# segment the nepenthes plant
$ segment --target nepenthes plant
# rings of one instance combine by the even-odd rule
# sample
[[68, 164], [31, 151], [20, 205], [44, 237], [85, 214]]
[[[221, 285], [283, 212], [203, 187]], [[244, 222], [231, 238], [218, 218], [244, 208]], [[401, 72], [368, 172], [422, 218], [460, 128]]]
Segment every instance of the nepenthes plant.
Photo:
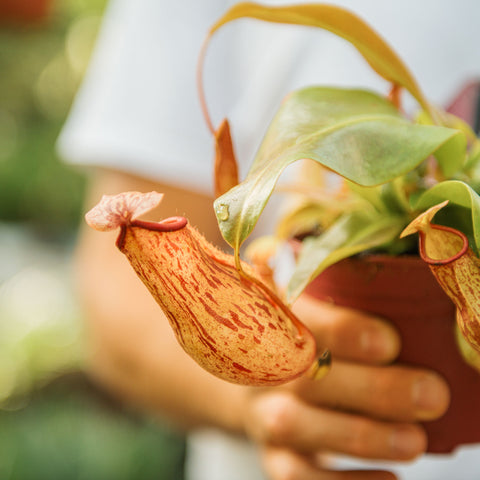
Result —
[[[86, 216], [90, 225], [100, 230], [120, 228], [117, 244], [166, 314], [182, 347], [207, 370], [229, 381], [253, 385], [275, 385], [309, 372], [320, 350], [309, 331], [252, 268], [240, 259], [240, 248], [254, 228], [284, 169], [298, 160], [310, 159], [321, 171], [319, 186], [297, 186], [305, 201], [279, 223], [282, 241], [295, 231], [314, 224], [322, 227], [317, 235], [305, 235], [299, 259], [287, 289], [288, 304], [294, 301], [311, 281], [327, 267], [347, 257], [366, 252], [380, 252], [394, 255], [415, 251], [414, 242], [404, 237], [419, 230], [421, 254], [457, 307], [459, 327], [472, 348], [480, 349], [479, 289], [480, 198], [476, 190], [480, 184], [480, 142], [466, 122], [430, 104], [407, 67], [379, 35], [357, 16], [342, 8], [317, 3], [273, 8], [247, 2], [235, 5], [211, 28], [199, 58], [202, 65], [210, 36], [229, 22], [242, 18], [323, 28], [349, 41], [365, 59], [370, 67], [390, 84], [389, 94], [328, 87], [310, 87], [290, 93], [281, 105], [268, 130], [245, 179], [239, 182], [231, 133], [227, 119], [215, 128], [208, 114], [199, 70], [200, 96], [208, 126], [215, 139], [215, 209], [221, 233], [234, 252], [230, 257], [209, 244], [185, 219], [177, 217], [157, 223], [137, 219], [161, 200], [160, 194], [127, 193], [106, 198]], [[401, 107], [400, 91], [407, 91], [417, 102], [421, 110], [414, 119], [406, 117]], [[335, 174], [340, 180], [341, 187], [327, 192], [325, 178]], [[430, 224], [437, 212], [438, 227]], [[329, 364], [326, 353], [319, 365]]]

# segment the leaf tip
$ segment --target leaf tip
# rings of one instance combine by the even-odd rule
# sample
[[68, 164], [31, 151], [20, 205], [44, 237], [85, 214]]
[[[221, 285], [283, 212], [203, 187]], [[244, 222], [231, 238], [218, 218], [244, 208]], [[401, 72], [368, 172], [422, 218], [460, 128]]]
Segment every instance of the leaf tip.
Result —
[[224, 119], [220, 126], [215, 132], [215, 166], [214, 170], [215, 174], [215, 196], [218, 197], [222, 195], [239, 183], [238, 172], [238, 168], [229, 124], [227, 119]]
[[430, 208], [415, 218], [401, 233], [399, 238], [403, 238], [409, 235], [419, 232], [426, 232], [430, 227], [431, 222], [436, 213], [447, 205], [450, 201], [446, 200]]

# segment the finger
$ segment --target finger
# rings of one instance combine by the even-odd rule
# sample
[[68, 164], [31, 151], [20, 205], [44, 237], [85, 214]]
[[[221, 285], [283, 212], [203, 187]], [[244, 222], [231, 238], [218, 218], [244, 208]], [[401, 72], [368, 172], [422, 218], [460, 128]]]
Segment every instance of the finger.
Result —
[[285, 449], [275, 448], [266, 448], [262, 455], [263, 464], [266, 472], [271, 480], [395, 480], [397, 477], [392, 473], [384, 471], [368, 471], [364, 470], [360, 471], [336, 471], [324, 469], [317, 466], [308, 458]]
[[293, 306], [293, 310], [298, 316], [310, 329], [314, 335], [320, 348], [326, 347], [330, 349], [334, 357], [370, 363], [389, 363], [398, 355], [400, 347], [400, 338], [395, 329], [387, 322], [378, 318], [359, 311], [322, 302], [304, 294]]
[[318, 382], [303, 378], [291, 384], [291, 388], [302, 398], [315, 405], [351, 412], [359, 413], [385, 420], [405, 422], [432, 420], [444, 414], [450, 404], [450, 394], [448, 385], [442, 377], [434, 372], [421, 369], [399, 366], [380, 367], [339, 362], [334, 362], [329, 372], [322, 380]]
[[303, 453], [310, 453], [321, 450], [326, 450], [365, 458], [402, 461], [412, 459], [425, 451], [427, 439], [422, 427], [413, 424], [387, 423], [356, 415], [322, 409], [304, 403], [294, 395], [279, 391], [260, 396], [252, 404], [246, 423], [247, 432], [260, 443], [290, 448]]

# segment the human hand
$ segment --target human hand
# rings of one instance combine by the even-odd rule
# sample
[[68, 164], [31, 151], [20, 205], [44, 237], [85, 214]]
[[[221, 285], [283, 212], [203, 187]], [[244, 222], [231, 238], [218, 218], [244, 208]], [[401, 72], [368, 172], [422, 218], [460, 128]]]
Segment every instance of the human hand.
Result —
[[387, 323], [363, 313], [322, 303], [304, 295], [297, 303], [294, 310], [314, 334], [320, 347], [327, 347], [331, 350], [334, 360], [331, 370], [324, 379], [317, 381], [301, 378], [283, 387], [253, 390], [244, 417], [247, 434], [262, 446], [265, 470], [273, 480], [307, 479], [336, 480], [379, 480], [396, 478], [392, 473], [383, 471], [340, 472], [329, 469], [328, 462], [318, 461], [322, 453], [340, 453], [362, 458], [401, 461], [413, 459], [425, 451], [427, 441], [423, 428], [415, 422], [435, 419], [445, 412], [449, 403], [449, 391], [446, 382], [435, 372], [390, 364], [399, 352], [400, 342], [395, 330]]

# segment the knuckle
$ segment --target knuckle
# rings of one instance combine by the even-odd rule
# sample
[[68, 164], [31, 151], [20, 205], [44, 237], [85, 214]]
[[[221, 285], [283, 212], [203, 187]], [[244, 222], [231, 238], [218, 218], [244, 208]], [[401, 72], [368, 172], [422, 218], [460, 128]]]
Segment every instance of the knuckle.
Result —
[[368, 419], [362, 418], [358, 418], [352, 421], [348, 434], [347, 443], [349, 452], [356, 456], [368, 456], [369, 452], [369, 447], [372, 437], [375, 433], [372, 428], [372, 423]]
[[271, 398], [270, 404], [266, 415], [264, 419], [265, 431], [265, 440], [269, 443], [276, 445], [288, 444], [294, 434], [295, 430], [296, 403], [292, 397], [288, 395], [282, 394]]
[[371, 385], [371, 390], [372, 394], [370, 397], [372, 402], [372, 406], [377, 412], [382, 413], [392, 408], [392, 403], [395, 399], [389, 394], [395, 390], [395, 385], [392, 379], [392, 375], [386, 375], [384, 371], [372, 376]]
[[410, 393], [411, 389], [411, 382], [406, 373], [396, 369], [385, 369], [372, 376], [370, 384], [370, 391], [369, 398], [371, 402], [370, 407], [378, 417], [397, 418], [404, 417], [408, 412], [411, 405], [411, 397]]
[[287, 461], [289, 462], [284, 462], [283, 469], [277, 472], [276, 480], [300, 480], [301, 476], [298, 466], [295, 462], [291, 461]]
[[307, 398], [311, 395], [312, 389], [312, 380], [306, 376], [301, 376], [303, 377], [298, 378], [291, 382], [288, 386], [289, 391], [295, 395], [301, 398]]
[[276, 480], [299, 480], [305, 478], [305, 470], [302, 466], [302, 460], [295, 454], [289, 450], [275, 449], [263, 457], [263, 464], [265, 471], [269, 476], [269, 478]]

